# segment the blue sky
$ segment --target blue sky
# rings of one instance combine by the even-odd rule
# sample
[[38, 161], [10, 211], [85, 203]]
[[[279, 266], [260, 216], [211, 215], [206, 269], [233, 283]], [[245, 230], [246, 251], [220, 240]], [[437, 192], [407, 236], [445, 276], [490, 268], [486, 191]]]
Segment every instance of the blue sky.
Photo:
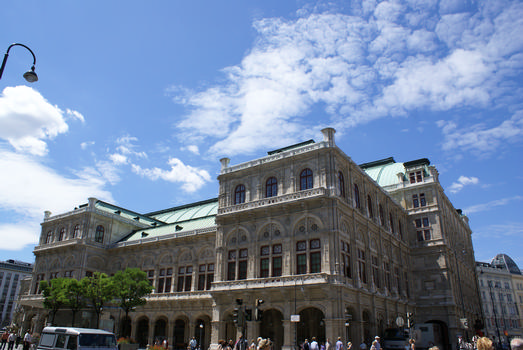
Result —
[[321, 140], [320, 128], [335, 127], [337, 145], [358, 164], [393, 156], [398, 163], [426, 157], [438, 168], [443, 189], [456, 208], [461, 208], [470, 217], [476, 260], [488, 261], [498, 253], [506, 253], [523, 268], [522, 164], [523, 138], [523, 3], [519, 1], [491, 0], [288, 1], [270, 0], [176, 1], [4, 1], [0, 15], [0, 51], [15, 42], [27, 45], [36, 53], [38, 82], [29, 85], [21, 76], [32, 64], [31, 54], [22, 47], [12, 47], [0, 87], [0, 259], [32, 260], [45, 209], [55, 214], [68, 211], [94, 197], [143, 213], [217, 197], [219, 158], [226, 156], [235, 164], [266, 155], [266, 151], [311, 139]]

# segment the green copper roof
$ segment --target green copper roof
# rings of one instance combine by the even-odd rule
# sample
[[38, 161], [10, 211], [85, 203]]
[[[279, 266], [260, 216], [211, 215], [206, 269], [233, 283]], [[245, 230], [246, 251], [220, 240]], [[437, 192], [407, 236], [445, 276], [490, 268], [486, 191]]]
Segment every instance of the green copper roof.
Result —
[[382, 187], [384, 187], [399, 184], [400, 182], [397, 174], [400, 173], [405, 174], [406, 171], [403, 163], [396, 163], [392, 157], [372, 162], [359, 165], [372, 179]]
[[144, 224], [153, 225], [153, 226], [158, 225], [164, 224], [164, 222], [146, 215], [140, 214], [117, 206], [98, 200], [95, 204], [96, 209], [112, 214], [116, 214], [120, 216], [129, 220], [134, 220], [140, 222]]
[[211, 200], [202, 201], [168, 209], [147, 214], [146, 215], [157, 220], [171, 224], [205, 217], [212, 216], [214, 221], [214, 216], [216, 216], [218, 207], [218, 199], [209, 199]]

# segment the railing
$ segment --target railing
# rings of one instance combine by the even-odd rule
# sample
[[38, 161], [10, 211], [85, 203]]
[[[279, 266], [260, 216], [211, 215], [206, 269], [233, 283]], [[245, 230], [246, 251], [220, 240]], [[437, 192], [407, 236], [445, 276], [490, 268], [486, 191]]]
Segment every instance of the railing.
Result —
[[293, 149], [258, 159], [236, 165], [225, 168], [221, 170], [221, 174], [225, 174], [237, 171], [272, 162], [278, 160], [295, 156], [296, 155], [309, 152], [313, 150], [330, 147], [329, 142], [322, 141], [322, 142], [315, 143]]
[[268, 198], [264, 198], [260, 200], [234, 205], [218, 209], [217, 215], [222, 215], [241, 211], [248, 210], [275, 205], [279, 204], [292, 202], [301, 199], [308, 198], [321, 197], [327, 195], [327, 190], [322, 187], [320, 188], [314, 188], [309, 190], [305, 190], [289, 194], [273, 197]]
[[316, 273], [312, 274], [309, 274], [286, 276], [238, 280], [215, 282], [213, 284], [212, 291], [219, 291], [238, 290], [264, 288], [289, 287], [318, 284], [328, 284], [345, 283], [337, 276], [333, 275], [329, 275], [325, 273]]
[[156, 242], [177, 238], [207, 233], [216, 231], [216, 226], [213, 226], [200, 229], [196, 229], [191, 231], [167, 234], [159, 236], [144, 238], [137, 240], [128, 241], [116, 243], [109, 248], [130, 246], [137, 245], [145, 243]]

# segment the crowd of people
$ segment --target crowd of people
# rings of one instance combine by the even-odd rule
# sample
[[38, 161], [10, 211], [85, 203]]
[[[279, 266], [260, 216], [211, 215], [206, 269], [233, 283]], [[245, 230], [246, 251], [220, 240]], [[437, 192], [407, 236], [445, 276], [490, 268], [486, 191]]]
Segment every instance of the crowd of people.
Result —
[[18, 349], [21, 342], [23, 346], [23, 350], [30, 350], [32, 343], [32, 337], [30, 333], [26, 332], [23, 338], [19, 335], [18, 335], [13, 331], [5, 330], [1, 336], [0, 350], [11, 350]]

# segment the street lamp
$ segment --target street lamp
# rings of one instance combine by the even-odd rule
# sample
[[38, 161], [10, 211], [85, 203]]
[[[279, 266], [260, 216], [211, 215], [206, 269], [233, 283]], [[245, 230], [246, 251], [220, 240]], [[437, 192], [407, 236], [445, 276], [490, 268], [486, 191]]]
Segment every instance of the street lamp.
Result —
[[33, 52], [30, 48], [25, 45], [18, 43], [12, 43], [8, 48], [3, 60], [2, 64], [0, 68], [0, 80], [1, 78], [6, 64], [7, 58], [8, 58], [10, 49], [14, 46], [21, 46], [27, 49], [32, 54], [33, 58], [33, 64], [30, 71], [24, 72], [23, 76], [26, 80], [27, 81], [31, 83], [38, 81], [38, 77], [35, 71], [36, 58]]
[[203, 349], [202, 336], [204, 326], [203, 321], [199, 324], [200, 332], [200, 342], [199, 340], [200, 349]]

